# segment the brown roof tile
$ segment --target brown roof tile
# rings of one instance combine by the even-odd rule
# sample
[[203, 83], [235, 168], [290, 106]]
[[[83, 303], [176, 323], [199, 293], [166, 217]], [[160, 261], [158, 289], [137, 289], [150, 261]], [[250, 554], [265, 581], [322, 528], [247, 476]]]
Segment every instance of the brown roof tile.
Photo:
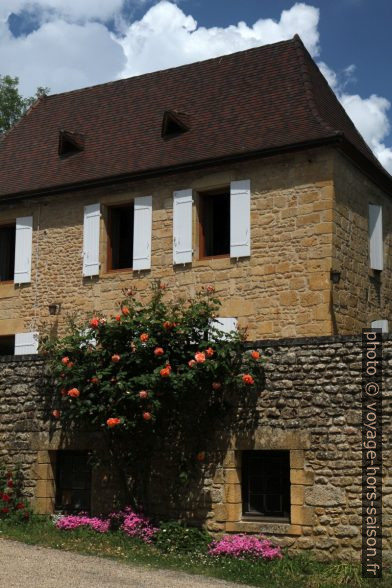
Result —
[[[256, 153], [268, 152], [286, 147], [343, 138], [379, 173], [392, 180], [373, 155], [347, 115], [301, 42], [297, 35], [294, 39], [192, 64], [74, 91], [45, 97], [0, 141], [0, 196], [42, 191], [117, 177], [125, 177], [164, 169]], [[168, 140], [161, 136], [164, 111], [186, 113], [188, 130]], [[61, 130], [84, 136], [84, 151], [62, 159], [58, 154], [59, 134]]]

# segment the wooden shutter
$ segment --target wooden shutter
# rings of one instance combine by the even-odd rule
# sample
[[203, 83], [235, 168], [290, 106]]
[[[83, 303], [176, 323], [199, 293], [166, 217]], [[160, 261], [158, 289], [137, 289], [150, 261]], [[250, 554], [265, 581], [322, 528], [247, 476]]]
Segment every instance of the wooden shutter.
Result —
[[100, 203], [84, 206], [84, 223], [83, 246], [83, 276], [91, 276], [99, 274], [99, 242], [100, 220]]
[[369, 204], [369, 244], [370, 268], [377, 270], [383, 270], [383, 238], [382, 215], [382, 206], [378, 205]]
[[374, 329], [382, 329], [382, 333], [387, 333], [389, 332], [389, 328], [388, 321], [389, 320], [383, 319], [379, 320], [376, 320], [371, 322], [371, 328]]
[[29, 283], [31, 279], [32, 241], [33, 216], [27, 216], [25, 217], [20, 217], [16, 219], [15, 253], [14, 276], [14, 283]]
[[15, 347], [14, 354], [17, 355], [36, 354], [38, 351], [38, 340], [39, 332], [29, 332], [27, 333], [19, 333], [15, 334]]
[[192, 189], [185, 189], [187, 190], [175, 191], [173, 194], [173, 264], [188, 263], [192, 262], [192, 254], [193, 250], [192, 245]]
[[143, 270], [150, 269], [151, 265], [151, 248], [152, 226], [152, 196], [146, 196], [135, 198], [134, 205], [134, 224], [133, 247], [133, 270]]
[[250, 256], [250, 180], [232, 181], [230, 187], [230, 257], [236, 258]]

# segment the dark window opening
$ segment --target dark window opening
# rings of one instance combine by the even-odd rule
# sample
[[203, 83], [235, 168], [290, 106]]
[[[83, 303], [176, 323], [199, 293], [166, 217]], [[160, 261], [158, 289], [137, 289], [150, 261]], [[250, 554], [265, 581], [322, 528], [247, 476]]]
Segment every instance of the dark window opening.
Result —
[[242, 481], [243, 515], [263, 517], [289, 521], [290, 515], [290, 451], [243, 451], [242, 456]]
[[166, 138], [178, 135], [183, 133], [189, 130], [188, 122], [188, 115], [184, 113], [180, 113], [175, 111], [165, 111], [163, 118], [161, 133], [162, 137]]
[[0, 227], [0, 281], [9, 281], [14, 280], [15, 247], [15, 243], [16, 229], [15, 224], [11, 226], [6, 226]]
[[230, 251], [230, 196], [229, 192], [211, 192], [199, 194], [199, 211], [200, 233], [199, 245], [200, 251], [200, 257], [222, 256], [229, 255]]
[[55, 508], [62, 511], [67, 512], [90, 511], [91, 503], [91, 467], [89, 463], [89, 456], [87, 452], [67, 451], [58, 451], [56, 455], [56, 495]]
[[127, 206], [118, 206], [109, 208], [108, 223], [109, 230], [108, 239], [108, 269], [111, 270], [132, 268], [133, 262], [133, 244], [134, 222], [134, 208], [132, 204]]
[[67, 131], [60, 131], [59, 142], [59, 146], [58, 151], [60, 156], [69, 156], [80, 152], [84, 150], [84, 136], [80, 134], [76, 133], [72, 133]]
[[0, 336], [0, 356], [13, 355], [14, 355], [15, 351], [15, 336], [13, 335], [8, 335], [4, 336]]

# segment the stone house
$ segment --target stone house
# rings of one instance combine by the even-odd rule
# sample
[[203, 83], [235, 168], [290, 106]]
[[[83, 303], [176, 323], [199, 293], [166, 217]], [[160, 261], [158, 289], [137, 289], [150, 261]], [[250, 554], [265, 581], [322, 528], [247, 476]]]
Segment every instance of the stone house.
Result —
[[[351, 491], [344, 488], [342, 469], [361, 463], [357, 453], [348, 453], [349, 461], [335, 461], [352, 446], [348, 440], [359, 411], [358, 397], [349, 420], [339, 421], [348, 405], [345, 396], [329, 398], [332, 374], [322, 375], [321, 401], [310, 394], [320, 379], [310, 377], [307, 360], [328, 369], [328, 356], [348, 378], [342, 366], [357, 369], [360, 330], [373, 325], [387, 331], [392, 315], [392, 227], [391, 176], [383, 169], [354, 126], [297, 35], [292, 40], [98, 86], [41, 98], [28, 113], [0, 142], [0, 348], [4, 375], [0, 399], [4, 417], [0, 422], [0, 455], [23, 455], [38, 512], [49, 512], [63, 500], [91, 500], [84, 452], [93, 442], [90, 438], [64, 440], [59, 432], [50, 438], [38, 397], [41, 360], [35, 357], [41, 332], [61, 333], [67, 313], [113, 312], [122, 288], [131, 286], [142, 294], [158, 277], [168, 284], [174, 296], [191, 292], [213, 282], [222, 301], [221, 328], [248, 327], [249, 339], [276, 359], [279, 378], [272, 386], [275, 392], [259, 411], [260, 420], [250, 435], [239, 430], [226, 449], [216, 448], [217, 466], [203, 488], [211, 505], [193, 517], [213, 530], [259, 530], [282, 538], [295, 549], [311, 545], [333, 554], [336, 548], [358, 551], [358, 505], [347, 507], [358, 495], [353, 470], [347, 477]], [[6, 401], [16, 389], [20, 398], [20, 422], [14, 423]], [[283, 366], [282, 349], [288, 352], [298, 375], [291, 380]], [[329, 438], [324, 459], [321, 455], [325, 441], [341, 425], [347, 428], [339, 442]], [[94, 487], [103, 488], [95, 473], [92, 507], [98, 509]], [[34, 397], [33, 407], [24, 386], [26, 376]], [[11, 367], [20, 380], [8, 385]], [[84, 494], [77, 491], [75, 464]], [[340, 485], [332, 483], [338, 465]], [[330, 421], [319, 424], [325, 410]], [[342, 527], [338, 535], [327, 528]], [[298, 395], [307, 401], [299, 407]], [[284, 395], [286, 408], [278, 405]], [[268, 478], [276, 490], [268, 489]]]

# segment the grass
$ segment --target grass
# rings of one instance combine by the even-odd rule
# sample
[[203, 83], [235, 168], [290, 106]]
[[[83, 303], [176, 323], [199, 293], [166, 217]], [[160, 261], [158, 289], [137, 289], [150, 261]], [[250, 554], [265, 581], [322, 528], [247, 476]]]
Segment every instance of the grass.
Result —
[[[354, 564], [340, 562], [332, 563], [320, 563], [308, 556], [286, 556], [282, 559], [269, 562], [261, 562], [224, 558], [216, 559], [201, 553], [178, 554], [172, 553], [164, 553], [155, 547], [132, 539], [119, 532], [100, 534], [90, 530], [81, 528], [73, 531], [58, 531], [50, 519], [34, 517], [29, 523], [16, 525], [4, 520], [0, 521], [0, 536], [30, 544], [43, 546], [114, 559], [126, 564], [139, 565], [152, 568], [176, 569], [184, 572], [212, 577], [263, 588], [335, 588], [345, 586], [352, 588], [374, 587], [374, 580], [365, 581], [361, 578], [360, 567]], [[386, 571], [383, 579], [377, 581], [377, 588], [387, 588], [392, 586], [392, 571]]]

